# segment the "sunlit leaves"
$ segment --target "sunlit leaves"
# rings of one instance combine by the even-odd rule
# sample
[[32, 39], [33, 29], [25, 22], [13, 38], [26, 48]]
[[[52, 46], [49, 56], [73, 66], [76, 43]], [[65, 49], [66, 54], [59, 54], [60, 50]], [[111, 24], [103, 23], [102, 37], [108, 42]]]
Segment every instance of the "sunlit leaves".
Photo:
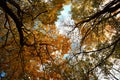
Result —
[[[5, 10], [0, 8], [0, 44], [0, 59], [1, 57], [0, 64], [0, 71], [4, 71], [7, 73], [6, 74], [5, 78], [11, 80], [17, 79], [32, 80], [36, 80], [38, 79], [43, 80], [47, 80], [51, 79], [56, 80], [90, 80], [88, 79], [97, 80], [99, 76], [97, 72], [101, 71], [102, 73], [106, 75], [106, 76], [110, 74], [110, 70], [114, 67], [114, 63], [111, 61], [114, 59], [118, 59], [119, 61], [120, 55], [119, 41], [118, 35], [119, 37], [119, 16], [115, 13], [119, 12], [119, 10], [109, 13], [109, 11], [108, 10], [105, 14], [104, 12], [106, 11], [100, 12], [98, 11], [102, 10], [104, 1], [102, 0], [47, 0], [7, 0], [5, 7], [7, 5], [10, 9], [16, 16], [16, 20], [14, 20], [14, 17], [10, 16], [10, 14], [6, 13]], [[75, 41], [70, 41], [70, 39], [66, 36], [59, 34], [59, 32], [56, 28], [55, 21], [57, 21], [58, 16], [62, 12], [60, 12], [67, 3], [71, 3], [72, 13], [72, 20], [73, 18], [75, 23], [74, 27], [79, 29], [80, 37], [78, 41], [75, 45], [78, 45], [76, 49], [76, 47], [71, 49], [71, 45]], [[23, 36], [22, 40], [24, 45], [21, 47], [19, 42], [20, 38], [19, 30], [23, 31]], [[18, 22], [15, 21], [17, 20], [21, 22], [23, 25], [19, 27], [18, 26], [20, 25], [14, 25]], [[8, 1], [16, 1], [14, 2], [18, 4], [11, 3]], [[93, 14], [97, 12], [99, 13], [96, 15]], [[6, 1], [2, 0], [0, 0], [4, 2]], [[111, 7], [114, 8], [115, 5]], [[75, 38], [77, 37], [79, 36], [75, 36]], [[74, 36], [73, 34], [71, 37]]]
[[[20, 1], [15, 1], [16, 4], [7, 2], [9, 3], [6, 5], [10, 8], [17, 17], [23, 24], [23, 26], [21, 26], [21, 30], [23, 31], [23, 42], [24, 46], [21, 48], [19, 44], [19, 34], [17, 31], [15, 23], [12, 19], [12, 17], [10, 17], [6, 18], [6, 13], [2, 12], [1, 17], [1, 25], [0, 32], [1, 30], [0, 37], [0, 53], [1, 51], [0, 58], [2, 59], [0, 62], [3, 62], [0, 65], [2, 68], [2, 70], [5, 70], [7, 74], [7, 79], [31, 79], [36, 80], [37, 78], [44, 79], [49, 79], [51, 78], [56, 79], [61, 78], [61, 75], [58, 70], [57, 72], [54, 70], [52, 70], [55, 66], [57, 70], [56, 64], [57, 66], [58, 64], [56, 63], [61, 63], [63, 60], [64, 62], [63, 58], [64, 54], [67, 54], [70, 49], [70, 42], [68, 37], [58, 34], [59, 33], [56, 29], [56, 27], [54, 24], [54, 23], [57, 19], [58, 12], [60, 11], [64, 3], [66, 4], [68, 1], [69, 0], [65, 1], [56, 0], [50, 1], [44, 2], [46, 1], [27, 0], [22, 0]], [[53, 72], [49, 77], [49, 74], [44, 71], [48, 69], [45, 69], [50, 63], [52, 67], [50, 71]], [[1, 11], [3, 10], [0, 7]], [[1, 72], [1, 67], [0, 70]]]
[[[74, 16], [72, 16], [75, 21], [77, 22], [81, 20], [81, 17], [83, 19], [85, 17], [89, 16], [97, 11], [98, 8], [99, 10], [99, 4], [103, 1], [99, 0], [95, 1], [96, 0], [75, 0], [77, 1], [73, 1], [72, 4], [73, 4], [72, 8], [73, 14], [72, 15]], [[97, 3], [97, 4], [96, 5], [96, 3]]]
[[[105, 25], [103, 26], [95, 27], [93, 28], [88, 26], [84, 26], [80, 28], [80, 30], [82, 37], [81, 45], [85, 45], [88, 50], [90, 50], [94, 48], [98, 45], [102, 43], [109, 42], [107, 43], [111, 43], [112, 38], [115, 34], [116, 33], [115, 29], [111, 29], [113, 28], [109, 25]], [[102, 27], [105, 27], [103, 30]]]

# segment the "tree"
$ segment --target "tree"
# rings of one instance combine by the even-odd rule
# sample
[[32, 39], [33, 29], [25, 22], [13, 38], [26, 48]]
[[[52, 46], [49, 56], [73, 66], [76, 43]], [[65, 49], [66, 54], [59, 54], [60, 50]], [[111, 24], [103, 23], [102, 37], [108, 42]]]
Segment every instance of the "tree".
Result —
[[[72, 61], [72, 58], [77, 58], [76, 59], [76, 64], [72, 65], [72, 66], [76, 66], [73, 68], [76, 68], [71, 72], [74, 72], [73, 74], [75, 74], [74, 76], [76, 76], [75, 72], [73, 71], [75, 70], [79, 73], [82, 71], [76, 69], [79, 68], [79, 64], [80, 65], [84, 64], [85, 65], [82, 70], [83, 70], [83, 72], [84, 76], [82, 76], [82, 80], [92, 79], [96, 79], [95, 80], [100, 78], [99, 76], [103, 74], [105, 74], [104, 75], [103, 79], [105, 77], [109, 79], [109, 76], [117, 80], [119, 80], [118, 75], [120, 74], [119, 72], [119, 68], [114, 68], [114, 64], [115, 65], [117, 64], [112, 61], [116, 60], [120, 61], [120, 59], [119, 57], [115, 57], [116, 55], [118, 56], [119, 54], [118, 49], [120, 48], [118, 47], [120, 40], [119, 33], [120, 31], [119, 26], [120, 22], [119, 17], [119, 12], [120, 1], [118, 0], [114, 0], [107, 2], [109, 3], [103, 4], [107, 1], [101, 0], [96, 0], [98, 1], [92, 0], [77, 0], [72, 2], [73, 3], [72, 12], [72, 16], [76, 23], [74, 28], [72, 29], [78, 28], [81, 34], [80, 34], [82, 37], [79, 44], [80, 44], [79, 50], [80, 49], [78, 53], [74, 53], [74, 57], [71, 58]], [[117, 69], [115, 71], [119, 74], [115, 74], [110, 70], [115, 70], [113, 69]], [[79, 75], [76, 77], [73, 78], [78, 79]], [[116, 65], [119, 67], [120, 67], [120, 65]], [[74, 62], [75, 59], [73, 60], [73, 64]], [[82, 68], [81, 65], [80, 68]], [[86, 76], [86, 78], [83, 77]], [[76, 67], [77, 65], [78, 67]], [[74, 67], [70, 67], [72, 68]], [[99, 71], [100, 69], [100, 73]]]
[[[120, 60], [120, 46], [119, 48], [120, 40], [120, 15], [119, 17], [120, 9], [119, 11], [120, 1], [118, 0], [113, 0], [108, 2], [107, 4], [105, 0], [48, 0], [1, 0], [0, 3], [0, 59], [1, 57], [0, 64], [0, 78], [2, 73], [4, 73], [4, 79], [11, 80], [15, 79], [18, 80], [24, 79], [22, 80], [36, 80], [38, 79], [43, 80], [47, 80], [51, 79], [56, 80], [88, 80], [92, 79], [94, 80], [98, 80], [100, 75], [104, 74], [104, 77], [109, 78], [109, 76], [114, 79], [119, 80], [118, 76], [120, 73], [119, 69], [120, 65], [116, 65], [119, 67], [115, 69], [114, 65], [118, 64]], [[75, 23], [71, 32], [76, 28], [78, 28], [81, 37], [79, 45], [76, 51], [72, 51], [70, 38], [67, 36], [61, 35], [56, 28], [56, 26], [54, 23], [57, 19], [57, 17], [62, 9], [63, 5], [69, 3], [73, 4], [71, 8], [72, 10], [72, 18]], [[65, 54], [70, 55], [65, 59], [63, 58]], [[114, 75], [112, 71], [117, 72]]]
[[[0, 55], [1, 61], [0, 66], [1, 66], [0, 70], [1, 72], [4, 71], [7, 75], [6, 74], [6, 79], [11, 79], [9, 80], [15, 79], [19, 80], [24, 79], [31, 79], [36, 80], [37, 78], [46, 79], [50, 78], [49, 76], [50, 75], [46, 73], [46, 69], [45, 69], [49, 63], [50, 64], [53, 65], [59, 63], [62, 58], [65, 55], [63, 54], [67, 54], [70, 48], [70, 43], [69, 38], [59, 34], [58, 33], [55, 26], [54, 22], [57, 18], [57, 14], [60, 9], [62, 8], [62, 4], [67, 2], [68, 1], [63, 1], [55, 0], [47, 2], [43, 1], [31, 0], [22, 0], [18, 1], [14, 0], [1, 0], [0, 3], [0, 17], [1, 21], [0, 30]], [[58, 52], [61, 55], [57, 55]], [[57, 52], [56, 54], [54, 53]], [[39, 70], [41, 69], [42, 71]], [[52, 78], [53, 76], [50, 77]]]

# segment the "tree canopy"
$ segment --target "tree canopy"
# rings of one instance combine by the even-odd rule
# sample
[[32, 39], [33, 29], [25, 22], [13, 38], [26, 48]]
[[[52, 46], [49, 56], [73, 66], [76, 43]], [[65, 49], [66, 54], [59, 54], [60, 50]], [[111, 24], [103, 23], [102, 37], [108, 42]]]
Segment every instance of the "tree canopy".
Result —
[[[104, 78], [108, 79], [119, 80], [120, 70], [120, 12], [120, 0], [0, 0], [0, 79], [6, 80], [65, 80], [101, 80]], [[67, 28], [72, 28], [72, 30], [66, 35], [59, 34], [59, 30], [56, 27], [55, 21], [56, 22], [60, 13], [63, 9], [64, 5], [68, 5], [71, 4], [71, 17], [73, 21], [74, 19], [74, 24], [67, 23]], [[78, 36], [80, 37], [79, 41], [74, 44], [70, 38], [76, 36], [70, 34], [76, 29], [78, 29]], [[72, 44], [80, 46], [74, 46], [74, 50]]]

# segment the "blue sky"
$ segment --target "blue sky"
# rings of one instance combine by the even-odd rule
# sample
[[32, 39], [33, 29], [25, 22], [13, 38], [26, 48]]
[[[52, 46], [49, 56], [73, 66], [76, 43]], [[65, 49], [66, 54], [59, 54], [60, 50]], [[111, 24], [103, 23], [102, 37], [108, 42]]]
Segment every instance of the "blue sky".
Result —
[[[57, 27], [57, 28], [59, 31], [59, 33], [64, 35], [68, 36], [67, 33], [72, 30], [72, 27], [68, 25], [74, 25], [74, 20], [72, 18], [71, 8], [72, 4], [71, 3], [67, 5], [64, 5], [62, 12], [61, 10], [59, 17], [58, 15], [58, 19], [55, 23]], [[78, 43], [79, 43], [79, 39], [78, 32], [79, 34], [77, 27], [70, 35], [72, 36], [69, 36], [72, 43], [72, 45], [71, 45], [73, 52], [75, 48], [79, 46]], [[69, 56], [69, 54], [67, 54], [62, 58], [65, 58]]]
[[61, 18], [62, 19], [64, 18], [62, 17], [67, 18], [72, 15], [69, 13], [71, 10], [71, 4], [67, 4], [69, 5], [65, 5], [63, 8], [63, 11], [60, 12], [61, 14], [62, 15], [58, 16], [58, 22]]
[[69, 24], [67, 23], [72, 24], [74, 24], [74, 22], [71, 18], [71, 3], [67, 5], [64, 5], [63, 10], [62, 12], [61, 10], [59, 17], [58, 15], [58, 19], [55, 23], [57, 27], [58, 31], [59, 29], [60, 34], [65, 34], [66, 32], [71, 30], [72, 29], [67, 27], [67, 28], [63, 25], [65, 24]]

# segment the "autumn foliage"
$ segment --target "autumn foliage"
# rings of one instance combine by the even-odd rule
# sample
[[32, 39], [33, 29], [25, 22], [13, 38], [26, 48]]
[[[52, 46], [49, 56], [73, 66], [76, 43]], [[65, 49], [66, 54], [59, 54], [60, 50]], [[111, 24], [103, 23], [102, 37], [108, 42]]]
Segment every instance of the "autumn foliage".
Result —
[[[0, 0], [0, 80], [98, 80], [102, 79], [101, 75], [108, 79], [113, 78], [119, 80], [119, 78], [117, 74], [114, 75], [114, 72], [119, 74], [120, 72], [119, 70], [120, 66], [118, 63], [120, 62], [120, 46], [119, 48], [120, 42], [120, 26], [119, 28], [120, 20], [120, 16], [118, 15], [120, 12], [119, 8], [120, 4], [120, 0], [110, 0], [107, 4], [105, 0]], [[73, 24], [69, 21], [71, 23], [63, 22], [66, 20], [61, 19], [61, 11], [63, 11], [64, 5], [71, 5], [69, 14], [70, 20], [72, 20]], [[60, 34], [56, 24], [55, 24], [59, 19], [60, 28], [64, 27], [69, 29], [67, 35]], [[74, 32], [78, 34], [73, 35], [70, 33]], [[65, 23], [68, 25], [61, 25]], [[77, 29], [76, 32], [73, 30]], [[114, 67], [117, 66], [118, 68]]]

